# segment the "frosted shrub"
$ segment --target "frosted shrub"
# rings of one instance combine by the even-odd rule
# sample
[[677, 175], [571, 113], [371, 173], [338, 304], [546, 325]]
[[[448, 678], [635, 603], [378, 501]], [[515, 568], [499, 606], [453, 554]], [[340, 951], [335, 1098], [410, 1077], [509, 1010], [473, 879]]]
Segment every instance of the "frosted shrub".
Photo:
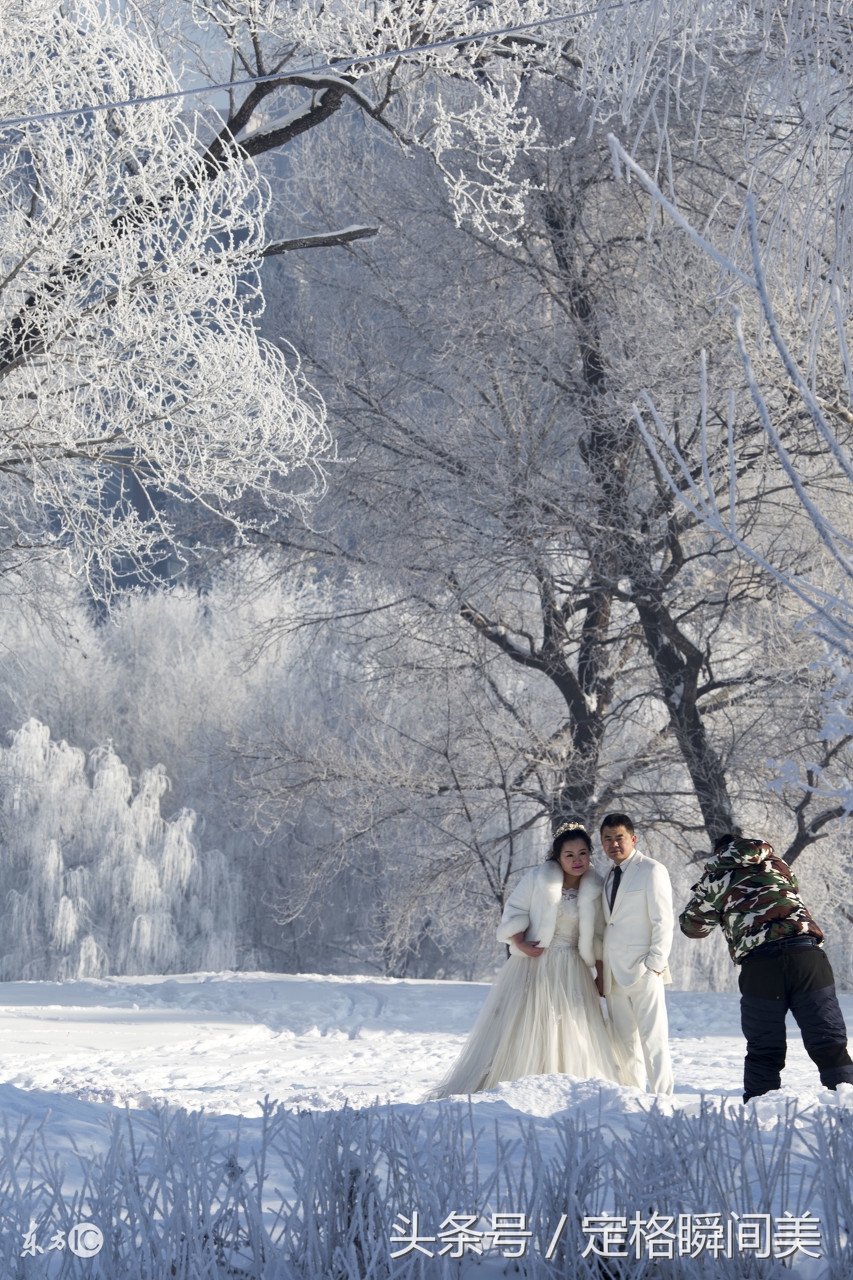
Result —
[[161, 815], [160, 802], [169, 785], [161, 765], [143, 772], [135, 792], [129, 772], [109, 747], [93, 752], [87, 762], [84, 752], [51, 739], [49, 728], [32, 718], [13, 737], [10, 748], [0, 751], [0, 938], [0, 979], [55, 979], [234, 967], [238, 883], [219, 852], [200, 853], [192, 839], [196, 817], [184, 809], [167, 822]]

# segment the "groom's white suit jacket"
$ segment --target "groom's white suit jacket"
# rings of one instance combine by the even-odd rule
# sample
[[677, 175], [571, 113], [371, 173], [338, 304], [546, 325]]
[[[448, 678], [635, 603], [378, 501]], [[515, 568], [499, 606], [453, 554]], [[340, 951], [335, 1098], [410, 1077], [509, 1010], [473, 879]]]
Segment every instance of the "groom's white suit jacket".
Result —
[[661, 972], [665, 983], [671, 982], [668, 960], [673, 938], [674, 922], [671, 885], [668, 873], [662, 864], [636, 850], [622, 865], [623, 872], [612, 912], [608, 901], [612, 878], [608, 875], [601, 900], [604, 916], [603, 975], [605, 995], [611, 990], [613, 981], [624, 987], [631, 987], [643, 977], [644, 970]]

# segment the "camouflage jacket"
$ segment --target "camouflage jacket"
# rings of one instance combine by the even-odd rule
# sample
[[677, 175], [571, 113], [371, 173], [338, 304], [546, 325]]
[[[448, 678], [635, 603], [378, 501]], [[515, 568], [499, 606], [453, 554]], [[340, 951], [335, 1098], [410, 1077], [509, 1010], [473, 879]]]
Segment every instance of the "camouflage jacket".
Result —
[[722, 927], [733, 962], [740, 964], [748, 953], [765, 943], [801, 935], [811, 935], [821, 942], [824, 936], [801, 900], [796, 879], [785, 862], [778, 858], [769, 844], [740, 837], [731, 841], [707, 863], [702, 878], [692, 887], [693, 896], [680, 916], [680, 928], [690, 938], [705, 937], [718, 924]]

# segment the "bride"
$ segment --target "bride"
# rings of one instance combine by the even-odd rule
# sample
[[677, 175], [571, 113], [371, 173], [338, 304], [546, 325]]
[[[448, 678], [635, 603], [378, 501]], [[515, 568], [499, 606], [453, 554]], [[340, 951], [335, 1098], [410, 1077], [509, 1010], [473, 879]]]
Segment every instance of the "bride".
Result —
[[507, 901], [497, 933], [498, 941], [509, 942], [510, 957], [495, 981], [460, 1056], [445, 1079], [428, 1095], [430, 1099], [488, 1089], [497, 1083], [535, 1074], [565, 1073], [584, 1078], [602, 1077], [618, 1081], [623, 1076], [599, 1000], [601, 992], [602, 880], [591, 866], [591, 840], [583, 825], [568, 821], [555, 832], [549, 860], [525, 874]]

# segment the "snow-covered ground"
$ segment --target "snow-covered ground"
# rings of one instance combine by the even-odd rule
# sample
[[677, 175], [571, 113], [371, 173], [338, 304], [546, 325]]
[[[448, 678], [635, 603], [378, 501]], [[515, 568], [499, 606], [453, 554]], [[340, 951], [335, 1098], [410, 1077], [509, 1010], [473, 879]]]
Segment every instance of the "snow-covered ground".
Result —
[[[158, 1103], [211, 1113], [252, 1116], [265, 1094], [292, 1109], [358, 1107], [375, 1102], [416, 1103], [443, 1074], [458, 1052], [488, 989], [479, 983], [252, 973], [130, 977], [68, 982], [13, 982], [0, 985], [0, 1079], [29, 1093], [33, 1109], [77, 1099], [142, 1109]], [[667, 998], [676, 1081], [675, 1107], [694, 1104], [702, 1092], [740, 1098], [744, 1049], [736, 994], [668, 991]], [[576, 1096], [599, 1092], [599, 1086], [550, 1077], [508, 1084], [490, 1095], [531, 1114], [546, 1114]], [[830, 1100], [792, 1025], [783, 1084], [804, 1106]], [[648, 1105], [635, 1090], [605, 1087], [620, 1109]], [[853, 996], [840, 997], [849, 1027], [853, 1025]]]
[[[108, 1118], [128, 1105], [142, 1122], [158, 1106], [206, 1112], [207, 1125], [225, 1141], [239, 1129], [240, 1151], [246, 1154], [258, 1132], [259, 1102], [266, 1096], [292, 1111], [326, 1112], [390, 1102], [398, 1117], [422, 1116], [416, 1104], [451, 1065], [488, 989], [483, 984], [321, 976], [223, 973], [54, 983], [21, 981], [0, 986], [0, 1099], [8, 1125], [26, 1117], [43, 1125], [52, 1151], [94, 1152], [108, 1144]], [[743, 1050], [736, 995], [670, 991], [667, 996], [676, 1080], [676, 1095], [661, 1110], [697, 1117], [703, 1094], [739, 1113], [747, 1109], [771, 1137], [794, 1106], [801, 1118], [853, 1107], [853, 1087], [824, 1091], [793, 1027], [783, 1090], [742, 1110], [740, 1103]], [[525, 1124], [533, 1124], [541, 1158], [558, 1158], [558, 1122], [570, 1116], [613, 1137], [658, 1106], [650, 1096], [606, 1082], [540, 1076], [510, 1083], [474, 1098], [472, 1116], [485, 1135], [479, 1153], [480, 1171], [501, 1160], [495, 1143], [518, 1140]], [[794, 1178], [809, 1175], [808, 1141], [795, 1157]], [[797, 1265], [802, 1275], [831, 1274], [802, 1256]], [[456, 1103], [445, 1101], [425, 1108], [431, 1123]], [[841, 997], [848, 1026], [853, 1025], [853, 996]], [[282, 1167], [279, 1183], [286, 1194], [294, 1179]]]

